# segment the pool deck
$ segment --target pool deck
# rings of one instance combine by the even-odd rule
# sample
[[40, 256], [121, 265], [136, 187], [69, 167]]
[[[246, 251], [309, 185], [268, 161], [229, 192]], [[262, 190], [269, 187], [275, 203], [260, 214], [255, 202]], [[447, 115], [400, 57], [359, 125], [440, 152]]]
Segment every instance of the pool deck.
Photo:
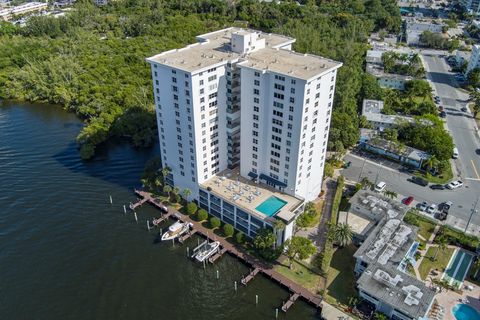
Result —
[[[472, 307], [480, 313], [480, 286], [465, 280], [459, 291], [459, 292], [444, 289], [435, 296], [435, 300], [438, 305], [442, 306], [445, 310], [443, 320], [456, 320], [451, 310], [456, 305], [462, 303], [466, 304]], [[432, 278], [436, 278], [443, 277], [443, 274], [436, 276], [434, 276], [430, 273], [425, 281], [427, 286], [432, 285]], [[470, 286], [472, 290], [467, 289]], [[452, 260], [448, 263], [451, 264]], [[451, 259], [454, 259], [453, 255]]]
[[235, 169], [232, 170], [228, 169], [217, 174], [217, 176], [211, 178], [200, 185], [203, 189], [207, 189], [214, 194], [261, 219], [265, 219], [269, 217], [255, 209], [273, 195], [287, 203], [274, 215], [288, 222], [295, 217], [294, 212], [304, 201], [297, 198], [270, 187], [262, 183], [257, 183], [240, 175], [239, 170]]

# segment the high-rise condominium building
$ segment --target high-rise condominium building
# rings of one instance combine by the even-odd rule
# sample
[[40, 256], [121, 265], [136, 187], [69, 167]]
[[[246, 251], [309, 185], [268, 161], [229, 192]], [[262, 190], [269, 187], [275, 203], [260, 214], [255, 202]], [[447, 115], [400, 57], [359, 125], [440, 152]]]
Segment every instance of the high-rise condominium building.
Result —
[[290, 49], [295, 39], [285, 36], [238, 28], [229, 28], [198, 36], [196, 43], [181, 49], [168, 51], [146, 59], [151, 65], [155, 97], [162, 162], [172, 170], [168, 180], [170, 184], [191, 190], [193, 199], [210, 212], [253, 238], [258, 227], [272, 227], [274, 219], [281, 219], [287, 226], [281, 240], [288, 238], [292, 231], [295, 218], [303, 209], [303, 203], [314, 199], [320, 194], [337, 70], [342, 64], [316, 55], [296, 53]]

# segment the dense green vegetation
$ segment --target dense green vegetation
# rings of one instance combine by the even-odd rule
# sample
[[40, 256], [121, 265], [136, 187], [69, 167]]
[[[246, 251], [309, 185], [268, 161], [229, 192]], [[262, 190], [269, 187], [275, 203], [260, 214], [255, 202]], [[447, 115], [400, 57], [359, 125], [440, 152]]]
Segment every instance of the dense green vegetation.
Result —
[[450, 40], [442, 34], [438, 33], [434, 33], [428, 30], [423, 32], [420, 36], [420, 44], [423, 46], [436, 49], [442, 49], [452, 51], [459, 48], [461, 42], [457, 39]]
[[405, 53], [401, 54], [393, 51], [389, 51], [382, 54], [382, 59], [384, 67], [385, 72], [418, 77], [422, 77], [425, 75], [425, 71], [423, 67], [419, 56], [417, 53], [410, 55]]
[[85, 0], [80, 0], [71, 13], [64, 17], [32, 17], [25, 27], [18, 28], [6, 23], [0, 23], [0, 98], [6, 98], [57, 103], [85, 118], [86, 125], [78, 137], [82, 157], [89, 158], [93, 156], [97, 145], [114, 135], [130, 137], [135, 146], [150, 145], [155, 139], [155, 120], [149, 67], [143, 59], [162, 51], [180, 47], [193, 42], [196, 35], [232, 25], [237, 21], [244, 21], [243, 25], [269, 32], [277, 32], [297, 38], [294, 49], [300, 52], [309, 52], [341, 61], [345, 64], [339, 71], [329, 148], [333, 149], [349, 147], [356, 143], [358, 135], [358, 119], [357, 110], [363, 78], [363, 65], [368, 34], [374, 30], [397, 31], [400, 26], [399, 12], [395, 0], [333, 0], [301, 1], [304, 6], [300, 6], [293, 2], [271, 3], [243, 0], [234, 4], [216, 0], [201, 1], [145, 0], [140, 1], [120, 0], [100, 8]]

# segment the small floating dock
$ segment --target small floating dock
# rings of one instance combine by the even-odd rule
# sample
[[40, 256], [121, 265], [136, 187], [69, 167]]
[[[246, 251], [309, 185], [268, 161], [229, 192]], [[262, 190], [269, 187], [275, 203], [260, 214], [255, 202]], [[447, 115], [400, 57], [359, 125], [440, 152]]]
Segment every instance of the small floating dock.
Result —
[[222, 248], [222, 249], [208, 259], [209, 262], [212, 263], [212, 264], [227, 252], [227, 249], [226, 248]]
[[256, 275], [258, 274], [260, 270], [259, 268], [256, 268], [250, 272], [246, 277], [242, 277], [241, 282], [243, 285], [247, 285], [255, 276]]
[[300, 295], [297, 293], [293, 293], [285, 303], [283, 304], [281, 308], [283, 312], [287, 312], [288, 310], [294, 303], [299, 297]]
[[178, 238], [179, 243], [183, 243], [182, 244], [189, 238], [197, 232], [194, 228], [192, 231], [192, 229], [187, 232], [187, 233], [183, 235]]

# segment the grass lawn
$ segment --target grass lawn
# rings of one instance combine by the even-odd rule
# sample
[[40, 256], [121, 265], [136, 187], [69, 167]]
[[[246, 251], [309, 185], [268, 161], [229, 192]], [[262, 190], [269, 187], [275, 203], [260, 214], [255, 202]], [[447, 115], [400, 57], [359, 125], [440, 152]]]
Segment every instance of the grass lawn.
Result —
[[335, 249], [327, 276], [327, 285], [325, 293], [325, 298], [327, 302], [333, 305], [340, 305], [347, 306], [349, 298], [356, 295], [354, 272], [355, 261], [353, 255], [357, 249], [354, 245], [349, 245], [348, 247]]
[[423, 220], [419, 220], [419, 229], [418, 234], [422, 236], [422, 237], [426, 240], [421, 242], [429, 241], [428, 240], [433, 232], [435, 227], [435, 224], [431, 222]]
[[313, 293], [318, 294], [318, 286], [320, 282], [321, 276], [314, 272], [309, 268], [306, 267], [306, 265], [294, 261], [293, 265], [293, 269], [288, 268], [288, 260], [285, 260], [285, 265], [275, 265], [274, 269], [286, 277], [307, 289]]
[[453, 173], [451, 167], [450, 162], [448, 162], [449, 164], [446, 170], [440, 174], [436, 176], [433, 176], [429, 174], [417, 173], [415, 175], [423, 178], [434, 184], [443, 184], [449, 182], [453, 177]]
[[421, 276], [422, 280], [425, 280], [431, 269], [438, 269], [443, 272], [447, 265], [454, 251], [454, 248], [448, 248], [439, 251], [437, 255], [437, 259], [433, 262], [430, 258], [435, 256], [436, 250], [437, 252], [437, 247], [430, 247], [427, 252], [420, 265], [418, 269]]

